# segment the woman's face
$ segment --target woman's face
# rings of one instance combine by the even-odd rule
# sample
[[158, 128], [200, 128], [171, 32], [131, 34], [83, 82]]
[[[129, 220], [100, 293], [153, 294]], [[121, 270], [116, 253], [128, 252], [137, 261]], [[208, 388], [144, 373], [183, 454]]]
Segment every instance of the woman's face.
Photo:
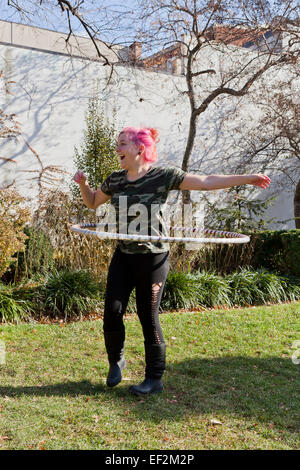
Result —
[[140, 149], [129, 137], [129, 135], [125, 133], [121, 133], [118, 138], [118, 142], [117, 144], [116, 151], [120, 159], [120, 164], [123, 169], [128, 169], [137, 164], [140, 157], [139, 153]]
[[128, 137], [130, 136], [123, 131], [119, 136], [116, 151], [120, 159], [121, 167], [125, 169], [132, 167], [140, 156], [139, 153], [139, 149], [137, 145]]

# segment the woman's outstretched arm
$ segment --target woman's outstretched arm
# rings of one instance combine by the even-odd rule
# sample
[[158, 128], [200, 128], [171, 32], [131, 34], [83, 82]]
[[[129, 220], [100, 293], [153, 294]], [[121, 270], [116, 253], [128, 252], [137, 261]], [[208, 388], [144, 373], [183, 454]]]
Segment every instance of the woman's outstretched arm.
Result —
[[269, 186], [271, 181], [269, 177], [265, 175], [261, 174], [235, 175], [207, 175], [209, 176], [201, 175], [187, 174], [184, 178], [182, 182], [179, 187], [180, 190], [213, 190], [229, 188], [233, 186], [245, 185], [247, 184], [257, 186], [265, 189]]

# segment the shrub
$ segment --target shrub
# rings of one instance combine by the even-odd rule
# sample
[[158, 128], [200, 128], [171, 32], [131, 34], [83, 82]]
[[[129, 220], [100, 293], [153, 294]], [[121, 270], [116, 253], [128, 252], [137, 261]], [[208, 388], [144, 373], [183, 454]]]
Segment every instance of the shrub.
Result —
[[8, 189], [0, 190], [0, 277], [4, 274], [11, 263], [17, 261], [13, 257], [14, 254], [19, 251], [24, 250], [26, 237], [23, 228], [30, 218], [30, 213], [29, 209], [22, 206], [25, 202], [25, 198], [21, 197], [16, 191]]
[[35, 227], [29, 226], [24, 228], [24, 232], [27, 237], [25, 241], [25, 250], [17, 253], [15, 256], [17, 261], [11, 265], [9, 272], [7, 272], [3, 278], [6, 281], [19, 281], [22, 279], [29, 279], [36, 274], [42, 275], [52, 270], [54, 266], [54, 262], [53, 258], [54, 252], [50, 239], [43, 231]]
[[[113, 171], [120, 170], [119, 160], [115, 150], [116, 144], [116, 132], [114, 126], [107, 123], [105, 117], [104, 109], [99, 96], [99, 92], [96, 88], [93, 93], [88, 102], [88, 108], [85, 117], [85, 121], [86, 127], [83, 133], [83, 140], [79, 150], [75, 146], [75, 152], [74, 165], [76, 169], [84, 172], [87, 177], [90, 187], [95, 189], [99, 187], [101, 184]], [[80, 196], [80, 190], [78, 185], [72, 180], [69, 186], [74, 197]]]
[[281, 234], [281, 239], [284, 252], [286, 258], [285, 259], [286, 265], [288, 268], [288, 273], [295, 276], [300, 277], [300, 229], [296, 229], [294, 230], [286, 231]]
[[251, 265], [254, 267], [263, 267], [268, 270], [297, 277], [300, 277], [300, 229], [294, 229], [292, 230], [271, 230], [265, 231], [255, 234], [256, 238], [256, 244], [254, 256]]
[[190, 265], [192, 271], [206, 271], [224, 275], [236, 272], [237, 268], [246, 268], [250, 266], [255, 269], [261, 268], [278, 274], [291, 276], [300, 277], [300, 229], [294, 229], [290, 230], [267, 230], [259, 232], [244, 232], [250, 236], [250, 243], [233, 245], [218, 244], [214, 245], [204, 244], [199, 250], [191, 251], [184, 250], [184, 245], [178, 244], [171, 245], [170, 258], [173, 269], [187, 271]]

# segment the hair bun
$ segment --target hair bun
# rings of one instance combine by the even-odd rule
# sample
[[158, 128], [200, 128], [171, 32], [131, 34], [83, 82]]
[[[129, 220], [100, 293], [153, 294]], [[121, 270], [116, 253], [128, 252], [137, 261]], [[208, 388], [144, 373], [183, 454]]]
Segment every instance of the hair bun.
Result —
[[159, 132], [154, 128], [147, 128], [147, 129], [150, 133], [152, 138], [155, 143], [159, 142]]

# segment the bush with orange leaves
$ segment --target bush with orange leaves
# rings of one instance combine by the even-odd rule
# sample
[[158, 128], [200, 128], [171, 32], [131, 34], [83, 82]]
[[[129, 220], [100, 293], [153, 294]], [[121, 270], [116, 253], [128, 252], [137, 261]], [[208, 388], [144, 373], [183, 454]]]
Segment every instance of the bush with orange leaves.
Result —
[[0, 192], [0, 277], [5, 273], [12, 262], [15, 262], [13, 255], [19, 251], [23, 251], [25, 248], [25, 241], [27, 237], [24, 232], [23, 229], [31, 217], [30, 209], [24, 206], [25, 199], [13, 189], [2, 189]]

